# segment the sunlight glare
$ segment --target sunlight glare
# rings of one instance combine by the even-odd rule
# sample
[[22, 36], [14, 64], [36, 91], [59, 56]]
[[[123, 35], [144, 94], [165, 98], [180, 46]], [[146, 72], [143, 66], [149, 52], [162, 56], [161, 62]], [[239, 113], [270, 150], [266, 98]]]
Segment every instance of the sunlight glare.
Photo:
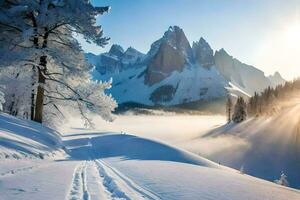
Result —
[[290, 45], [300, 45], [300, 23], [298, 22], [293, 23], [295, 24], [290, 25], [286, 28], [286, 32], [285, 37], [286, 35], [287, 43], [288, 41]]

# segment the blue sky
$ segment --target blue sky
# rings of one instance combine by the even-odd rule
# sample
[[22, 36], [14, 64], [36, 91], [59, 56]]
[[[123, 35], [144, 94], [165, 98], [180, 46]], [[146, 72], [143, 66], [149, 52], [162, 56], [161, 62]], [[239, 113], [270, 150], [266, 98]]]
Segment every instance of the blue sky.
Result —
[[278, 71], [282, 73], [286, 79], [290, 79], [300, 75], [300, 62], [298, 58], [300, 54], [300, 42], [296, 45], [297, 40], [296, 36], [299, 30], [300, 35], [300, 17], [299, 12], [300, 4], [300, 0], [92, 0], [93, 4], [99, 6], [107, 5], [111, 6], [111, 11], [107, 14], [98, 18], [98, 23], [102, 25], [105, 35], [111, 38], [110, 44], [104, 49], [91, 45], [83, 44], [84, 50], [98, 54], [109, 49], [110, 45], [115, 43], [119, 44], [125, 48], [132, 46], [145, 53], [149, 50], [151, 43], [160, 38], [170, 25], [177, 25], [183, 28], [190, 42], [198, 40], [201, 36], [204, 37], [214, 50], [223, 48], [233, 56], [248, 64], [254, 65], [266, 72], [268, 74]]

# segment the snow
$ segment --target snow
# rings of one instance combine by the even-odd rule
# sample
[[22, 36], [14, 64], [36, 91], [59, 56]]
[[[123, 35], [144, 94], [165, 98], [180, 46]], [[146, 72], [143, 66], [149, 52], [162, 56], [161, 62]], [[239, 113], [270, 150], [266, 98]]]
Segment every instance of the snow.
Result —
[[293, 102], [285, 105], [283, 110], [279, 113], [271, 117], [268, 116], [256, 118], [251, 118], [244, 122], [239, 124], [228, 124], [208, 132], [206, 134], [194, 139], [191, 151], [199, 151], [199, 147], [195, 146], [202, 143], [197, 143], [204, 140], [211, 141], [224, 140], [225, 137], [231, 141], [227, 147], [227, 148], [222, 151], [215, 152], [205, 155], [209, 158], [215, 161], [219, 161], [227, 166], [239, 169], [243, 164], [245, 173], [271, 181], [279, 178], [280, 174], [284, 173], [287, 177], [290, 186], [296, 188], [300, 188], [300, 175], [298, 172], [300, 168], [300, 158], [299, 154], [300, 150], [299, 146], [300, 142], [299, 124], [300, 112], [299, 99], [289, 99]]
[[229, 93], [233, 96], [237, 97], [241, 96], [249, 98], [250, 96], [251, 98], [251, 95], [247, 93], [236, 85], [231, 82], [229, 82], [229, 87], [225, 87]]
[[[252, 66], [243, 63], [229, 55], [223, 48], [214, 54], [208, 43], [202, 38], [191, 47], [182, 29], [177, 26], [171, 26], [164, 34], [161, 38], [152, 43], [149, 51], [145, 56], [131, 47], [126, 50], [122, 57], [110, 62], [101, 62], [101, 56], [104, 57], [111, 53], [103, 53], [98, 56], [87, 54], [87, 59], [93, 64], [97, 66], [92, 73], [95, 80], [107, 80], [112, 76], [114, 80], [114, 87], [109, 91], [120, 104], [125, 103], [137, 103], [150, 106], [157, 105], [167, 106], [202, 101], [218, 100], [227, 96], [227, 90], [234, 96], [250, 97], [255, 92], [260, 92], [269, 86], [274, 87], [285, 82], [278, 72], [274, 76], [266, 77], [264, 72]], [[167, 67], [173, 70], [171, 74], [164, 73], [156, 66], [158, 70], [154, 71], [157, 76], [153, 76], [152, 79], [157, 79], [154, 85], [145, 84], [145, 75], [153, 63], [153, 59], [157, 54], [162, 44], [166, 44], [184, 56], [185, 65], [180, 67], [181, 70], [176, 71], [177, 67], [173, 69], [172, 66]], [[162, 80], [156, 77], [163, 77]], [[168, 54], [168, 52], [163, 52], [163, 54]], [[162, 55], [167, 57], [171, 55]]]
[[114, 98], [118, 100], [118, 103], [133, 102], [149, 105], [155, 105], [150, 99], [152, 93], [158, 88], [164, 85], [171, 85], [177, 89], [171, 101], [165, 102], [158, 102], [163, 105], [175, 105], [200, 100], [206, 100], [215, 99], [225, 95], [224, 85], [228, 85], [225, 80], [213, 66], [209, 69], [206, 69], [197, 65], [193, 65], [191, 66], [186, 66], [182, 72], [174, 71], [171, 75], [160, 82], [151, 86], [146, 85], [144, 82], [144, 76], [139, 76], [146, 70], [146, 66], [138, 68], [131, 68], [121, 72], [117, 73], [101, 75], [95, 70], [93, 72], [94, 79], [103, 80], [109, 80], [112, 76], [113, 82], [113, 87], [107, 92], [111, 93]]
[[[266, 199], [279, 200], [284, 199], [295, 200], [300, 198], [299, 190], [292, 189], [246, 175], [242, 174], [238, 171], [213, 162], [197, 155], [159, 141], [143, 138], [125, 133], [101, 132], [87, 133], [83, 129], [81, 133], [66, 133], [61, 136], [61, 144], [65, 145], [66, 154], [64, 158], [58, 157], [54, 160], [50, 159], [44, 159], [20, 157], [19, 159], [6, 158], [0, 158], [0, 188], [1, 200], [13, 199], [18, 200], [29, 199], [33, 200], [46, 199], [54, 200], [63, 199], [142, 199], [213, 199], [238, 200], [242, 199], [257, 200]], [[12, 134], [23, 129], [26, 134], [34, 128], [39, 133], [40, 137], [28, 139], [37, 142], [48, 142], [50, 135], [56, 135], [55, 131], [33, 123], [20, 120], [1, 114], [1, 119], [13, 122], [5, 125], [10, 129]], [[1, 131], [1, 136], [7, 134], [2, 127], [6, 123], [0, 123]], [[31, 135], [24, 134], [20, 140], [25, 139]], [[17, 153], [21, 149], [12, 149]], [[55, 149], [53, 145], [49, 147]], [[3, 146], [0, 150], [3, 151]]]
[[63, 151], [61, 149], [63, 145], [61, 141], [60, 133], [46, 127], [42, 126], [38, 123], [35, 123], [24, 120], [18, 119], [6, 114], [0, 114], [0, 131], [1, 135], [0, 140], [0, 158], [9, 157], [13, 157], [18, 158], [24, 156], [35, 157], [46, 156], [50, 156], [57, 154], [63, 154]]

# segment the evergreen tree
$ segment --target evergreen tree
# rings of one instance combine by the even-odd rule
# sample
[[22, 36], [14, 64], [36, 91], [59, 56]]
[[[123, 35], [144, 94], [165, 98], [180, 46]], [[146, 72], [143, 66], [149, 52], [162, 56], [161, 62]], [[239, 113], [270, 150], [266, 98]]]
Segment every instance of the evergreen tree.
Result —
[[247, 114], [250, 116], [271, 115], [278, 113], [278, 111], [281, 107], [282, 106], [280, 104], [284, 101], [289, 100], [293, 97], [297, 97], [300, 91], [300, 79], [294, 79], [296, 80], [285, 82], [285, 84], [283, 85], [279, 85], [274, 88], [269, 87], [259, 94], [256, 91], [252, 97], [250, 97], [247, 106]]
[[228, 96], [227, 99], [226, 105], [226, 109], [227, 119], [228, 123], [232, 121], [232, 108], [233, 104], [230, 96]]
[[247, 115], [246, 111], [247, 107], [246, 103], [243, 98], [244, 97], [238, 97], [237, 101], [234, 108], [234, 112], [232, 118], [233, 121], [237, 123], [239, 123], [245, 120], [246, 120]]

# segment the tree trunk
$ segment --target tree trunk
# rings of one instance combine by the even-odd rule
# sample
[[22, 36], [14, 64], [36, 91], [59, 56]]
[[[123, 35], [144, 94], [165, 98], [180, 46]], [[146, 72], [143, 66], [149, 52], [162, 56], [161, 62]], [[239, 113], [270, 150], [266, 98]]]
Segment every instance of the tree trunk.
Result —
[[35, 74], [35, 68], [33, 65], [32, 70], [32, 83], [31, 98], [31, 110], [30, 114], [31, 112], [30, 119], [33, 120], [34, 120], [34, 114], [35, 110], [34, 105], [35, 96], [35, 92], [34, 88], [36, 75]]
[[46, 80], [44, 75], [46, 71], [47, 60], [47, 56], [41, 56], [40, 59], [40, 65], [41, 67], [38, 72], [38, 84], [36, 100], [35, 107], [35, 112], [34, 121], [41, 123], [42, 123], [43, 119], [43, 115], [44, 97], [44, 87]]

